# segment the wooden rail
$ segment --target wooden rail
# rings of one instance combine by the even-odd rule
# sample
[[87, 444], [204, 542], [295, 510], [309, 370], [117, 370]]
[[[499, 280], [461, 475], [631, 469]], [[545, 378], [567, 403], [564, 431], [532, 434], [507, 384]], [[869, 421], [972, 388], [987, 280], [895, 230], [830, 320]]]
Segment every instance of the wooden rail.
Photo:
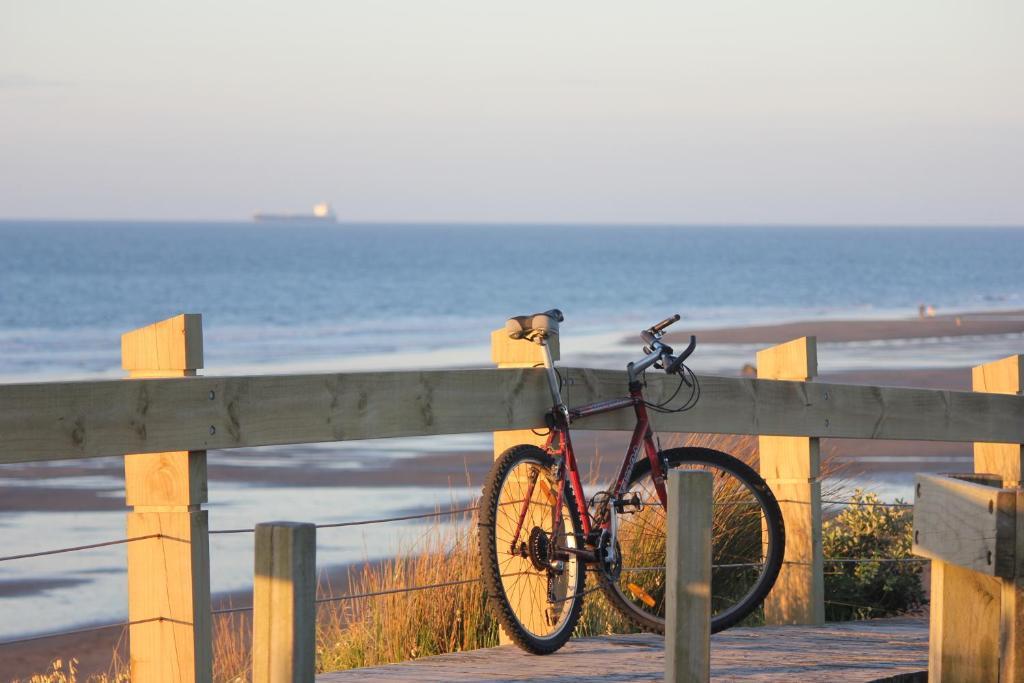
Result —
[[[0, 463], [86, 458], [131, 453], [218, 449], [284, 444], [541, 428], [550, 402], [543, 370], [521, 368], [153, 379], [0, 385]], [[700, 404], [687, 413], [657, 416], [660, 431], [964, 442], [1024, 443], [1024, 397], [996, 394], [703, 376]], [[571, 368], [562, 370], [568, 382], [567, 398], [575, 405], [625, 394], [625, 372]], [[632, 416], [625, 412], [594, 416], [578, 427], [599, 430], [629, 430]], [[675, 390], [676, 379], [652, 374], [648, 379], [648, 396], [663, 401]]]
[[[129, 610], [133, 620], [151, 619], [130, 637], [133, 681], [210, 680], [208, 525], [206, 519], [206, 450], [270, 445], [494, 431], [496, 452], [534, 436], [527, 430], [543, 427], [550, 400], [543, 370], [535, 368], [537, 348], [492, 335], [496, 369], [199, 377], [203, 349], [200, 316], [183, 315], [126, 334], [122, 341], [123, 364], [131, 380], [0, 385], [0, 464], [125, 454], [129, 531], [159, 535], [129, 548]], [[784, 514], [789, 542], [783, 579], [769, 600], [768, 619], [782, 623], [819, 623], [822, 603], [818, 439], [824, 437], [974, 442], [976, 467], [998, 474], [1004, 486], [1019, 486], [1023, 469], [1024, 399], [1020, 394], [1021, 363], [1019, 355], [976, 368], [974, 393], [808, 382], [816, 367], [813, 338], [776, 346], [758, 355], [759, 380], [701, 376], [702, 398], [691, 412], [656, 416], [658, 431], [761, 435], [762, 472], [785, 505]], [[1004, 667], [1024, 670], [1024, 600], [1019, 575], [978, 589], [956, 572], [974, 572], [937, 559], [933, 573], [933, 595], [997, 599], [995, 612], [977, 620], [977, 632], [995, 636]], [[622, 396], [626, 389], [625, 372], [562, 367], [567, 401], [577, 404]], [[577, 426], [597, 430], [632, 430], [633, 415], [625, 411], [592, 417]], [[648, 379], [648, 398], [661, 402], [676, 390], [677, 379], [653, 374]], [[300, 568], [271, 559], [264, 549], [260, 576], [298, 577]], [[308, 598], [289, 610], [288, 638], [299, 632], [295, 615], [308, 610]], [[262, 639], [269, 651], [282, 641], [264, 624]], [[932, 639], [963, 641], [952, 626]], [[308, 677], [308, 663], [296, 661], [287, 667]], [[1024, 532], [1015, 541], [1019, 558]], [[1017, 497], [1018, 517], [1024, 507]]]

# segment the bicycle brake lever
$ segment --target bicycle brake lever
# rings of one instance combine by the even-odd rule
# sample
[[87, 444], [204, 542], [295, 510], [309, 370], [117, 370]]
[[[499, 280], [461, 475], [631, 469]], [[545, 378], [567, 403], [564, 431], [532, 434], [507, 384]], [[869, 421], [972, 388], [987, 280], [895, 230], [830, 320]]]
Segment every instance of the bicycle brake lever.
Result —
[[675, 373], [682, 367], [684, 362], [694, 351], [696, 344], [696, 337], [691, 334], [689, 344], [685, 350], [676, 358], [667, 369], [667, 372], [671, 373]]

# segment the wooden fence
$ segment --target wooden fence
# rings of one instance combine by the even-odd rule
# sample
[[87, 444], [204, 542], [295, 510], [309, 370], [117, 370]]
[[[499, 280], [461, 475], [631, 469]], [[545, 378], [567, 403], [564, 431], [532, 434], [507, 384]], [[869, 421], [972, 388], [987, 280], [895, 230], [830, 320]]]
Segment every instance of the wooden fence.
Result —
[[[0, 464], [125, 454], [129, 536], [149, 537], [128, 546], [129, 610], [130, 632], [132, 675], [134, 681], [206, 681], [211, 677], [209, 568], [206, 457], [208, 449], [493, 431], [496, 447], [533, 437], [529, 429], [543, 427], [550, 400], [543, 370], [534, 368], [536, 346], [492, 335], [496, 369], [206, 377], [195, 375], [203, 366], [201, 316], [188, 313], [123, 335], [122, 361], [132, 380], [0, 385]], [[1021, 486], [1024, 400], [1021, 396], [1021, 355], [976, 367], [972, 393], [811, 382], [817, 367], [814, 338], [803, 338], [758, 353], [758, 379], [701, 376], [702, 398], [691, 412], [657, 416], [658, 431], [759, 435], [762, 473], [781, 499], [787, 531], [786, 565], [765, 609], [772, 623], [817, 624], [823, 621], [819, 439], [825, 437], [975, 442], [975, 470], [996, 474], [1007, 488]], [[625, 389], [625, 372], [563, 367], [569, 402], [576, 404], [621, 396]], [[1001, 590], [996, 616], [1015, 625], [1002, 629], [988, 612], [974, 632], [1003, 639], [1002, 651], [1024, 652], [1020, 582]], [[631, 430], [633, 417], [628, 411], [587, 418], [587, 430]], [[648, 376], [648, 398], [661, 402], [676, 389], [674, 377]], [[1024, 683], [1019, 656], [1001, 680]], [[939, 571], [940, 588], [955, 582]]]
[[1024, 522], [1024, 489], [1014, 487], [1000, 488], [1004, 483], [999, 475], [967, 474], [946, 476], [918, 475], [915, 491], [914, 524], [914, 553], [931, 559], [931, 608], [930, 617], [929, 680], [966, 682], [1007, 681], [1024, 681], [1024, 649], [1021, 634], [1024, 627]]

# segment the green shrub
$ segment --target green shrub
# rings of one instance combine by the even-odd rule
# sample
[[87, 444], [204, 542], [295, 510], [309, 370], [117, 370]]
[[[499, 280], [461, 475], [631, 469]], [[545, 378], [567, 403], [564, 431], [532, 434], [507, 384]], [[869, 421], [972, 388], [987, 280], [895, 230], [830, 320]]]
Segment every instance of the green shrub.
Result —
[[889, 616], [906, 612], [918, 607], [925, 601], [921, 578], [923, 562], [869, 562], [849, 563], [829, 562], [832, 558], [897, 559], [911, 558], [912, 530], [912, 511], [908, 508], [880, 506], [877, 495], [856, 488], [850, 505], [823, 526], [823, 546], [825, 562], [826, 619], [834, 621]]

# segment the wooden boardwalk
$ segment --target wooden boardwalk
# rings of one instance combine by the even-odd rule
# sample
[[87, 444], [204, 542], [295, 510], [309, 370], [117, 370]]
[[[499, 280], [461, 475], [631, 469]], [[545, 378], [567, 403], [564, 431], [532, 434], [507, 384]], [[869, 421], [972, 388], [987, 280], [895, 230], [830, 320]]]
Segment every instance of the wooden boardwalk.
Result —
[[[829, 624], [822, 628], [783, 626], [732, 629], [712, 637], [712, 679], [716, 681], [877, 681], [927, 670], [928, 632], [925, 620], [902, 618]], [[592, 681], [662, 681], [664, 676], [663, 638], [647, 634], [598, 637], [574, 640], [554, 656], [538, 657], [523, 653], [513, 645], [438, 656], [400, 664], [318, 675], [317, 683], [371, 683], [377, 681], [411, 682], [440, 681], [466, 682], [543, 680], [561, 683]]]

